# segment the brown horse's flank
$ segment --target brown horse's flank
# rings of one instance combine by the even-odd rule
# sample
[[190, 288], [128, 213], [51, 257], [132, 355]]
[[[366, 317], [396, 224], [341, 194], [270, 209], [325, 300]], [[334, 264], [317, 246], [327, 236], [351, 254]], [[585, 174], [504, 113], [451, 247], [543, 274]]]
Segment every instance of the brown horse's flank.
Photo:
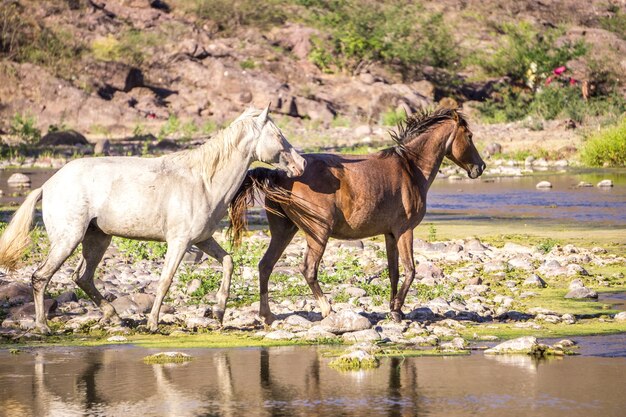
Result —
[[[410, 117], [390, 135], [397, 145], [374, 154], [359, 156], [352, 155], [306, 154], [307, 167], [303, 175], [296, 178], [289, 178], [281, 172], [260, 168], [250, 171], [231, 208], [231, 216], [234, 236], [240, 236], [247, 205], [239, 200], [249, 198], [251, 188], [257, 188], [264, 192], [271, 237], [270, 246], [259, 264], [261, 304], [260, 313], [268, 323], [273, 320], [268, 301], [268, 281], [274, 266], [299, 228], [304, 232], [307, 243], [302, 272], [319, 304], [324, 317], [332, 311], [319, 286], [317, 275], [319, 264], [329, 238], [358, 239], [383, 234], [385, 238], [391, 289], [391, 315], [398, 321], [402, 316], [401, 309], [415, 274], [413, 254], [413, 230], [421, 221], [425, 213], [427, 192], [434, 179], [445, 156], [467, 171], [472, 179], [481, 174], [485, 166], [471, 140], [471, 132], [465, 118], [455, 110], [445, 108], [430, 112], [421, 112]], [[402, 262], [405, 276], [402, 286], [398, 292], [399, 270], [398, 256]]]

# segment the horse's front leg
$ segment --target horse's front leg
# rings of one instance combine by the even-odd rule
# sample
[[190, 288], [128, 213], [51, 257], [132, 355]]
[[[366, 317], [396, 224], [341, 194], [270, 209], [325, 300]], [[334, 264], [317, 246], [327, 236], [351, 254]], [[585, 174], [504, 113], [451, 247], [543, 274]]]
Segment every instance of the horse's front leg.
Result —
[[217, 294], [217, 303], [212, 312], [214, 317], [222, 323], [225, 312], [227, 301], [229, 297], [230, 286], [233, 272], [233, 259], [212, 237], [206, 240], [195, 244], [198, 248], [221, 263], [223, 268], [223, 276], [220, 288]]
[[148, 329], [153, 332], [157, 330], [158, 326], [158, 321], [160, 309], [164, 298], [172, 282], [175, 273], [189, 245], [189, 241], [167, 241], [168, 246], [164, 266], [162, 271], [156, 296], [152, 309], [148, 318]]
[[398, 250], [404, 270], [405, 277], [400, 290], [392, 302], [391, 315], [396, 322], [402, 320], [403, 316], [401, 309], [404, 304], [406, 296], [415, 277], [415, 268], [413, 252], [413, 230], [409, 229], [400, 235], [398, 239]]

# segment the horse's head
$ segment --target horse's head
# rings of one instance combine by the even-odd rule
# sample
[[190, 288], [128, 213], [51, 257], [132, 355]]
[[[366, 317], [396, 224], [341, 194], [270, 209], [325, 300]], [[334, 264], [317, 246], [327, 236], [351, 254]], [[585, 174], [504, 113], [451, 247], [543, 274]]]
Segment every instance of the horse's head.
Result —
[[263, 162], [270, 163], [277, 163], [279, 168], [285, 170], [289, 177], [299, 176], [303, 174], [306, 164], [305, 160], [289, 143], [284, 136], [282, 132], [274, 123], [269, 116], [269, 105], [255, 118], [255, 122], [260, 132], [256, 146], [256, 154], [258, 159]]
[[446, 143], [446, 156], [461, 168], [465, 169], [469, 177], [474, 179], [480, 176], [483, 172], [486, 166], [475, 146], [472, 140], [472, 133], [466, 123], [461, 123], [455, 112], [455, 126]]

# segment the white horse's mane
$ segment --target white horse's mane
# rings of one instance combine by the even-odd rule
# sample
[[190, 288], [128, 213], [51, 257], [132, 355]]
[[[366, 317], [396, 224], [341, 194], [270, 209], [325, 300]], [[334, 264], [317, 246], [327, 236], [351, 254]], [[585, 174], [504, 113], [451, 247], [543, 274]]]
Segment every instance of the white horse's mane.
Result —
[[164, 156], [164, 164], [172, 163], [180, 163], [190, 166], [196, 166], [200, 167], [204, 182], [208, 184], [216, 173], [230, 156], [241, 139], [257, 128], [253, 118], [261, 114], [261, 110], [251, 107], [249, 107], [227, 127], [217, 132], [215, 136], [207, 141], [202, 145], [193, 149], [178, 152]]

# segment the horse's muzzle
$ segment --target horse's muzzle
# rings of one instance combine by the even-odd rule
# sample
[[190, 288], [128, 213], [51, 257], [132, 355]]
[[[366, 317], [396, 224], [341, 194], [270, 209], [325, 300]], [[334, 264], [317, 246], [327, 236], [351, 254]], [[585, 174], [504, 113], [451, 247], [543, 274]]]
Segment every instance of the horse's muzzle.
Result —
[[470, 170], [468, 170], [468, 174], [469, 178], [474, 179], [478, 178], [484, 171], [486, 167], [486, 165], [483, 161], [481, 164], [475, 164], [471, 166]]
[[278, 166], [287, 172], [288, 177], [297, 177], [303, 174], [306, 166], [306, 161], [293, 147], [288, 151], [284, 151], [280, 153], [279, 161]]

